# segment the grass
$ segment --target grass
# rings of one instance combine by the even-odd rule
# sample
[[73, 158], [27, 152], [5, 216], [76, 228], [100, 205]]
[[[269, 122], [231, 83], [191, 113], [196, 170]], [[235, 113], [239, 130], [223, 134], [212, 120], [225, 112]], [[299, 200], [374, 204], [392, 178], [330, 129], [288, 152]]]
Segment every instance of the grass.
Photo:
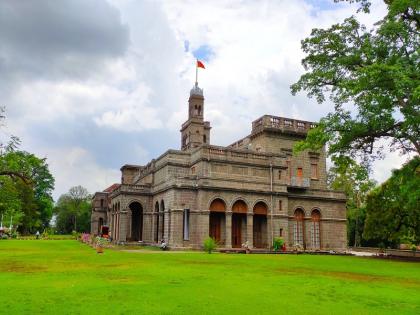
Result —
[[101, 256], [85, 244], [69, 240], [51, 242], [39, 241], [0, 241], [0, 313], [11, 314], [215, 314], [420, 314], [420, 264], [343, 256], [210, 254], [195, 252], [156, 252], [144, 250], [137, 252], [107, 250]]

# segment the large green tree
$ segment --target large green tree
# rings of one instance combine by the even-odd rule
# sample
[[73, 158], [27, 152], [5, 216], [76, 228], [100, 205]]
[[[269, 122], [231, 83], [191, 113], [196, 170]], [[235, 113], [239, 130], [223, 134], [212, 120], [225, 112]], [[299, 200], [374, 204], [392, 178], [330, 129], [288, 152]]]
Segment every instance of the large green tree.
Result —
[[412, 239], [414, 243], [420, 244], [420, 157], [416, 157], [398, 170], [394, 170], [392, 176], [380, 186], [375, 189], [367, 196], [366, 209], [367, 214], [364, 234], [364, 238], [373, 238], [380, 239], [393, 244], [398, 244], [402, 242], [407, 238]]
[[[5, 143], [0, 143], [0, 212], [7, 221], [11, 216], [14, 227], [19, 226], [19, 230], [24, 233], [34, 232], [35, 230], [42, 229], [48, 226], [52, 216], [53, 201], [52, 194], [54, 187], [54, 179], [50, 172], [45, 158], [39, 158], [33, 154], [18, 149], [20, 144], [19, 139], [13, 136]], [[0, 124], [4, 121], [5, 117], [3, 108], [0, 108]]]
[[347, 157], [338, 157], [333, 159], [333, 165], [328, 172], [328, 184], [332, 189], [344, 191], [347, 197], [346, 207], [347, 209], [347, 224], [348, 244], [351, 246], [372, 245], [362, 238], [364, 228], [366, 213], [365, 205], [368, 192], [375, 186], [376, 182], [369, 178], [369, 172], [367, 167]]
[[[311, 35], [302, 41], [302, 49], [308, 55], [301, 61], [306, 71], [291, 88], [293, 94], [305, 90], [309, 97], [315, 97], [318, 102], [324, 102], [328, 96], [334, 104], [334, 110], [321, 120], [317, 128], [310, 131], [306, 140], [296, 147], [297, 152], [304, 149], [318, 149], [327, 143], [330, 155], [346, 155], [351, 156], [362, 155], [372, 157], [381, 156], [383, 142], [377, 142], [381, 139], [390, 139], [391, 148], [405, 153], [410, 152], [420, 153], [420, 50], [419, 46], [420, 32], [420, 0], [386, 0], [387, 14], [369, 30], [353, 16], [345, 19], [343, 23], [336, 24], [327, 29], [313, 29]], [[360, 2], [362, 11], [369, 12], [370, 0], [351, 0], [348, 2]]]
[[91, 202], [91, 196], [85, 188], [81, 186], [77, 186], [70, 188], [69, 192], [60, 196], [54, 209], [54, 212], [56, 216], [56, 228], [59, 233], [67, 234], [72, 232], [73, 230], [79, 232], [90, 232], [90, 226]]

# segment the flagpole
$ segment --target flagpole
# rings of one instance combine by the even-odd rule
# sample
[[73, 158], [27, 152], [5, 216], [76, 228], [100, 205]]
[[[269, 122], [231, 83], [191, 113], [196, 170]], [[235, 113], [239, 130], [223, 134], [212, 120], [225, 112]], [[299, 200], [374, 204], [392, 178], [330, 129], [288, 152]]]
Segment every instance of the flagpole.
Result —
[[196, 61], [196, 80], [195, 85], [198, 86], [198, 58]]

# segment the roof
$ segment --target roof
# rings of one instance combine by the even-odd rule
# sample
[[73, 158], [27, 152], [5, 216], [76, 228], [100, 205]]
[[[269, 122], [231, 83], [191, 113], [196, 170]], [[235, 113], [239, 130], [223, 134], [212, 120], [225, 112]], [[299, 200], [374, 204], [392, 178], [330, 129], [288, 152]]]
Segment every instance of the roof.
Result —
[[115, 183], [113, 184], [104, 190], [103, 191], [103, 192], [110, 193], [116, 189], [121, 185], [117, 183]]

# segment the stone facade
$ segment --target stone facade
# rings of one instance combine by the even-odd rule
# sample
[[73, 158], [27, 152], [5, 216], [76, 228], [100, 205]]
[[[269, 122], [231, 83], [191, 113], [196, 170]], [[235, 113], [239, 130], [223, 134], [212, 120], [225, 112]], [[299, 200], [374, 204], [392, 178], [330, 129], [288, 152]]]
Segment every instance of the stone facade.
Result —
[[[304, 138], [308, 130], [314, 127], [315, 123], [266, 115], [254, 121], [250, 135], [226, 147], [210, 145], [210, 123], [203, 120], [204, 100], [202, 91], [196, 84], [190, 93], [188, 120], [181, 126], [181, 150], [169, 150], [144, 166], [125, 165], [121, 168], [122, 176], [121, 183], [106, 193], [95, 193], [92, 214], [92, 234], [99, 231], [99, 218], [103, 219], [101, 223], [109, 225], [111, 236], [115, 242], [142, 241], [146, 243], [157, 243], [163, 239], [172, 247], [182, 247], [199, 248], [209, 235], [216, 239], [220, 247], [226, 248], [239, 247], [246, 242], [252, 248], [270, 248], [274, 237], [283, 237], [288, 247], [299, 245], [308, 250], [326, 249], [343, 250], [346, 246], [346, 219], [345, 196], [342, 192], [332, 191], [326, 185], [326, 152], [305, 152], [296, 157], [292, 155], [293, 144]], [[105, 199], [106, 209], [101, 208], [100, 199]]]

